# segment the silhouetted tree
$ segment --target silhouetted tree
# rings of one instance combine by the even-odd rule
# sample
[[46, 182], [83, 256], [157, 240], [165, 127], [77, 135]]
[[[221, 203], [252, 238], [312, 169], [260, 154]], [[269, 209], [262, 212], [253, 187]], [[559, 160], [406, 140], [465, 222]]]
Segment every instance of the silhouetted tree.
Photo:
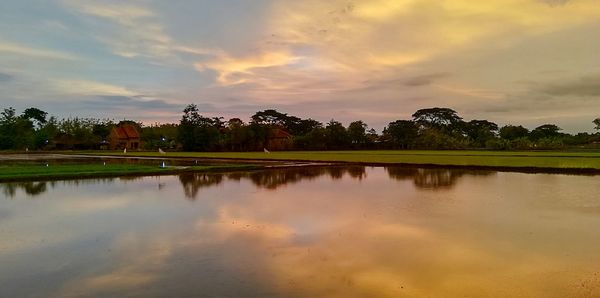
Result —
[[470, 140], [473, 146], [481, 148], [486, 147], [486, 142], [495, 138], [498, 130], [498, 125], [492, 122], [485, 120], [472, 120], [464, 124], [464, 131], [467, 136]]
[[39, 109], [35, 108], [26, 108], [22, 114], [22, 117], [26, 119], [32, 119], [37, 121], [37, 126], [40, 127], [44, 124], [46, 123], [47, 112], [45, 112]]
[[348, 136], [346, 129], [341, 123], [332, 119], [325, 127], [325, 131], [327, 143], [327, 149], [342, 149], [347, 148], [350, 142]]
[[366, 133], [368, 128], [367, 124], [360, 120], [356, 121], [350, 123], [347, 130], [349, 140], [352, 145], [354, 149], [360, 148], [364, 148], [367, 142], [367, 137]]
[[595, 123], [595, 128], [596, 130], [600, 130], [600, 118], [597, 118], [593, 120], [594, 125]]
[[538, 127], [531, 131], [530, 136], [533, 140], [538, 140], [544, 138], [549, 138], [556, 137], [560, 135], [559, 131], [563, 129], [553, 124], [545, 124]]
[[415, 112], [412, 116], [414, 121], [421, 126], [425, 128], [432, 128], [445, 130], [452, 131], [459, 127], [462, 121], [462, 117], [458, 116], [457, 112], [449, 108], [440, 108], [436, 107], [434, 108], [421, 109]]
[[502, 139], [509, 140], [514, 140], [520, 138], [524, 138], [528, 136], [529, 132], [530, 131], [522, 126], [505, 125], [507, 126], [503, 126], [499, 131], [499, 134]]
[[251, 122], [261, 125], [275, 125], [279, 126], [284, 127], [286, 122], [288, 119], [288, 115], [277, 111], [273, 109], [267, 109], [267, 110], [256, 112], [251, 118]]
[[398, 120], [388, 124], [388, 126], [384, 129], [383, 134], [384, 138], [390, 142], [392, 147], [394, 148], [411, 149], [415, 144], [416, 140], [418, 136], [418, 127], [413, 121], [407, 120]]
[[296, 120], [296, 116], [290, 120], [285, 125], [285, 127], [291, 135], [300, 136], [305, 135], [315, 129], [323, 127], [322, 123], [313, 119], [302, 119]]
[[179, 139], [184, 149], [184, 150], [197, 151], [195, 150], [205, 151], [213, 149], [216, 147], [220, 134], [218, 129], [215, 125], [214, 119], [204, 117], [200, 114], [196, 105], [190, 103], [183, 111], [184, 115], [180, 121], [179, 130]]

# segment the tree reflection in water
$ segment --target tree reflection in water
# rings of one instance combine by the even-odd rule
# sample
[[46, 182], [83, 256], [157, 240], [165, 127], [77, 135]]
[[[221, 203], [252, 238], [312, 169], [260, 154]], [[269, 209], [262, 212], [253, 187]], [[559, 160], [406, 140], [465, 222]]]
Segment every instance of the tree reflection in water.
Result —
[[211, 173], [186, 173], [179, 175], [179, 179], [183, 187], [185, 196], [190, 199], [194, 200], [197, 196], [200, 189], [208, 186], [220, 184], [223, 180], [223, 174]]
[[38, 196], [59, 185], [66, 185], [77, 186], [89, 184], [111, 183], [116, 179], [124, 181], [127, 180], [134, 180], [141, 179], [141, 177], [122, 177], [118, 178], [106, 178], [83, 179], [79, 179], [56, 181], [35, 181], [13, 182], [0, 183], [0, 190], [3, 195], [8, 198], [16, 197], [17, 191], [21, 190], [30, 197]]
[[[186, 173], [178, 175], [179, 180], [184, 190], [185, 197], [195, 201], [201, 188], [221, 184], [225, 179], [234, 181], [249, 180], [257, 187], [274, 190], [284, 185], [305, 180], [312, 180], [328, 174], [332, 180], [342, 179], [346, 174], [353, 179], [361, 180], [366, 177], [366, 171], [364, 166], [331, 166], [327, 167], [297, 167], [281, 169], [274, 169], [262, 171], [222, 173]], [[454, 169], [433, 169], [402, 167], [385, 167], [390, 178], [398, 180], [412, 180], [417, 188], [434, 190], [452, 188], [461, 177], [466, 175], [477, 176], [487, 176], [497, 173], [492, 171], [477, 171]], [[57, 183], [74, 185], [87, 184], [108, 183], [116, 179], [123, 180], [137, 180], [141, 177], [123, 177], [115, 178], [92, 179], [38, 182], [22, 182], [0, 183], [0, 189], [5, 196], [13, 198], [18, 190], [22, 190], [28, 195], [33, 197], [41, 194], [54, 187]]]
[[294, 183], [304, 180], [311, 180], [321, 176], [328, 175], [333, 179], [341, 179], [346, 173], [350, 177], [356, 179], [362, 179], [366, 177], [365, 166], [345, 166], [341, 167], [300, 167], [281, 169], [275, 169], [263, 171], [222, 173], [187, 173], [179, 175], [179, 179], [183, 186], [185, 195], [188, 199], [195, 200], [201, 188], [219, 184], [225, 179], [237, 181], [248, 180], [258, 187], [273, 190], [287, 184]]
[[17, 190], [21, 189], [28, 195], [33, 197], [41, 194], [47, 191], [47, 182], [13, 182], [11, 183], [4, 183], [0, 184], [0, 188], [1, 188], [4, 195], [11, 198], [16, 195]]
[[400, 167], [385, 167], [386, 170], [391, 178], [398, 180], [413, 180], [414, 184], [417, 188], [433, 190], [444, 189], [449, 189], [453, 187], [461, 177], [466, 175], [471, 176], [487, 176], [495, 174], [497, 173], [493, 171], [480, 171], [456, 169], [450, 169], [434, 168], [430, 169], [422, 168]]

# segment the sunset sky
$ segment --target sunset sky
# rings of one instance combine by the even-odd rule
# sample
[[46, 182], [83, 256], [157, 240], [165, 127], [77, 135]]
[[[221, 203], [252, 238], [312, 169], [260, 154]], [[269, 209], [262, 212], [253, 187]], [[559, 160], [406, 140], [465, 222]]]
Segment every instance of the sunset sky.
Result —
[[592, 120], [600, 116], [600, 2], [596, 0], [402, 0], [338, 1], [228, 0], [224, 1], [186, 0], [163, 1], [155, 0], [2, 0], [0, 6], [0, 108], [14, 107], [19, 111], [32, 105], [59, 117], [74, 116], [140, 120], [146, 123], [178, 121], [185, 104], [196, 103], [205, 116], [239, 117], [246, 120], [257, 111], [270, 108], [305, 118], [310, 117], [325, 122], [332, 118], [346, 123], [361, 119], [380, 131], [390, 121], [409, 118], [416, 109], [436, 106], [453, 108], [466, 119], [487, 119], [502, 124], [522, 124], [530, 128], [546, 123], [556, 123], [568, 132], [593, 130]]

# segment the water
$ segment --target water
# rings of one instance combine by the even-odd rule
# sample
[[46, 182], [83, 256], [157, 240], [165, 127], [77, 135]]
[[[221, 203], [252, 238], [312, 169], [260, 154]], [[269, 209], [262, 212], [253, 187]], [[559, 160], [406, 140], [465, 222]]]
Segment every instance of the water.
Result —
[[0, 184], [0, 297], [77, 296], [332, 297], [498, 297], [515, 296], [538, 297], [600, 296], [600, 184], [597, 176], [580, 176], [429, 169], [342, 167], [317, 168], [313, 167], [225, 174], [191, 174], [172, 176]]

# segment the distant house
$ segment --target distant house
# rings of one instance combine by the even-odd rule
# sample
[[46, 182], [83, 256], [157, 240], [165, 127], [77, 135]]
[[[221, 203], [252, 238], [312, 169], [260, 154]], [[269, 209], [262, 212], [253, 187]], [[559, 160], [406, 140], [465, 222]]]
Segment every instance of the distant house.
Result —
[[266, 149], [273, 150], [286, 150], [291, 148], [292, 144], [292, 135], [283, 129], [281, 128], [275, 128], [271, 130], [271, 131], [267, 139]]
[[79, 140], [75, 138], [71, 135], [64, 133], [58, 133], [54, 138], [50, 146], [51, 146], [56, 149], [62, 150], [71, 149], [88, 149], [82, 144], [81, 140]]
[[140, 149], [140, 135], [135, 126], [128, 124], [120, 124], [112, 129], [108, 137], [109, 148], [113, 150], [118, 149]]

